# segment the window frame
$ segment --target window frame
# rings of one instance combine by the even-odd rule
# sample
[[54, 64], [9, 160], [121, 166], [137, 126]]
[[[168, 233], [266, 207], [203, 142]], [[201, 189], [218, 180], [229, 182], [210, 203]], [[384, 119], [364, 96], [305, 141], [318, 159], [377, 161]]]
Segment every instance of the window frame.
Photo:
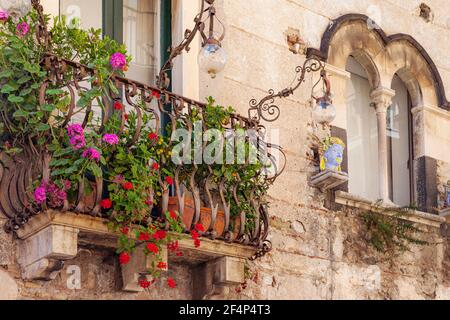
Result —
[[[123, 0], [102, 0], [102, 8], [103, 18], [102, 16], [103, 35], [108, 36], [120, 43], [123, 43]], [[172, 45], [172, 0], [159, 0], [158, 6], [159, 12], [159, 24], [160, 28], [158, 37], [160, 50], [158, 59], [159, 63], [158, 69], [161, 69], [163, 63], [168, 59], [170, 54], [169, 49]], [[169, 116], [167, 114], [163, 114], [161, 120], [161, 134], [166, 135], [166, 127], [170, 120]], [[167, 71], [169, 78], [173, 77], [171, 71]], [[171, 91], [172, 85], [170, 84], [167, 90]], [[165, 107], [171, 108], [170, 105]]]

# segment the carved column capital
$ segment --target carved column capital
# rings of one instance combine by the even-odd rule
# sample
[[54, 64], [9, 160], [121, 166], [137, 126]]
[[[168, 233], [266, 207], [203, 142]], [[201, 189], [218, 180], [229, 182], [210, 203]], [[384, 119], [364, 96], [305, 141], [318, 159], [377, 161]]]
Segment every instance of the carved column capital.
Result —
[[392, 100], [395, 95], [395, 91], [391, 89], [383, 87], [379, 87], [379, 88], [373, 90], [370, 95], [372, 103], [372, 106], [375, 107], [377, 113], [386, 113], [389, 106], [392, 104]]

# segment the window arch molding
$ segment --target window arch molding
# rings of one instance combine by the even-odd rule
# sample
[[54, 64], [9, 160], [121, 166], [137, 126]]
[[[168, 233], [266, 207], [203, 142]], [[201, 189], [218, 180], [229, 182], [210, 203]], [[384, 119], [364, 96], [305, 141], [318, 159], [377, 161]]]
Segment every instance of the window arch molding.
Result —
[[[390, 87], [395, 76], [399, 77], [405, 85], [411, 98], [412, 118], [413, 160], [414, 173], [413, 182], [416, 196], [414, 201], [422, 211], [434, 212], [433, 207], [437, 207], [436, 177], [433, 173], [436, 169], [436, 160], [444, 157], [436, 147], [432, 151], [426, 143], [431, 133], [427, 132], [425, 126], [425, 119], [429, 111], [440, 113], [441, 117], [446, 117], [450, 108], [450, 103], [447, 99], [441, 76], [430, 56], [420, 44], [411, 36], [404, 34], [387, 35], [381, 28], [377, 27], [369, 17], [359, 14], [347, 14], [332, 21], [323, 35], [319, 49], [307, 48], [307, 58], [315, 57], [326, 63], [335, 92], [335, 104], [338, 109], [338, 116], [332, 127], [332, 134], [338, 136], [342, 133], [345, 141], [347, 140], [346, 121], [347, 116], [345, 90], [350, 75], [346, 70], [347, 60], [351, 55], [365, 69], [372, 91], [371, 98], [373, 106], [376, 108], [379, 137], [379, 150], [386, 150], [386, 110], [389, 106], [395, 93]], [[380, 199], [388, 201], [387, 170], [386, 155], [382, 152], [379, 158], [380, 175], [379, 179]]]
[[[408, 79], [401, 79], [407, 84], [412, 85], [411, 79], [415, 79], [415, 87], [419, 86], [421, 90], [411, 91], [412, 96], [415, 92], [417, 97], [411, 96], [418, 104], [414, 106], [435, 106], [450, 112], [450, 103], [446, 96], [442, 79], [434, 62], [426, 51], [412, 36], [400, 33], [388, 36], [382, 29], [376, 26], [368, 16], [360, 14], [346, 14], [332, 21], [322, 37], [320, 49], [312, 48], [307, 48], [307, 56], [317, 58], [337, 68], [344, 70], [348, 56], [359, 51], [363, 51], [372, 59], [380, 76], [379, 86], [388, 87], [398, 70], [409, 73]], [[365, 67], [365, 63], [360, 63]]]

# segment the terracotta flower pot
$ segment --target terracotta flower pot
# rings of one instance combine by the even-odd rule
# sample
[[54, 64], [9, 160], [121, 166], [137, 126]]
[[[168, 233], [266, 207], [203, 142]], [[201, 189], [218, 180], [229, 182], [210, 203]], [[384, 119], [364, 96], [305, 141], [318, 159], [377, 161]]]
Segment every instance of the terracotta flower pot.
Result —
[[[184, 225], [188, 228], [190, 227], [193, 221], [195, 214], [195, 208], [193, 199], [186, 197], [185, 200], [184, 210], [183, 214], [181, 218]], [[217, 237], [224, 236], [225, 228], [225, 213], [220, 210], [217, 212], [216, 221], [214, 227]], [[210, 227], [211, 223], [212, 216], [212, 212], [211, 208], [205, 207], [201, 207], [200, 212], [200, 218], [199, 223], [203, 225], [206, 229]], [[178, 201], [178, 197], [169, 197], [169, 211], [179, 211]], [[239, 232], [240, 224], [240, 220], [237, 216], [234, 220], [234, 224], [233, 239], [235, 239]]]

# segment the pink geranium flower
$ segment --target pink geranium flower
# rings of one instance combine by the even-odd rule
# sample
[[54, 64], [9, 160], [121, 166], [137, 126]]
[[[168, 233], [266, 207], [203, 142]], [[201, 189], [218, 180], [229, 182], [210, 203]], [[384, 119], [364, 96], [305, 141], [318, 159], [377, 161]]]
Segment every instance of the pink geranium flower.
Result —
[[34, 196], [34, 200], [39, 204], [43, 204], [46, 200], [47, 199], [46, 194], [46, 189], [44, 185], [42, 183], [42, 185], [35, 189]]
[[9, 16], [8, 12], [1, 10], [0, 11], [0, 21], [4, 22], [8, 20]]
[[82, 153], [82, 157], [88, 159], [93, 160], [99, 162], [101, 156], [99, 151], [93, 148], [89, 148]]
[[16, 28], [17, 30], [17, 34], [20, 36], [24, 36], [29, 33], [30, 28], [29, 24], [25, 22], [22, 22], [18, 24]]
[[118, 69], [123, 70], [126, 66], [127, 63], [125, 55], [119, 52], [116, 52], [111, 56], [110, 61], [111, 67], [114, 69]]
[[83, 127], [79, 124], [75, 124], [67, 127], [67, 131], [70, 141], [70, 143], [76, 151], [77, 150], [84, 148], [86, 145], [86, 143], [84, 135], [84, 131]]
[[74, 124], [67, 127], [67, 130], [69, 137], [76, 135], [80, 135], [84, 134], [84, 130], [82, 126], [79, 124]]
[[119, 144], [119, 139], [117, 135], [115, 134], [105, 134], [103, 137], [103, 141], [108, 144], [111, 145], [115, 145]]
[[84, 136], [77, 135], [70, 138], [70, 143], [73, 147], [75, 150], [79, 150], [85, 147], [86, 145], [85, 139]]

